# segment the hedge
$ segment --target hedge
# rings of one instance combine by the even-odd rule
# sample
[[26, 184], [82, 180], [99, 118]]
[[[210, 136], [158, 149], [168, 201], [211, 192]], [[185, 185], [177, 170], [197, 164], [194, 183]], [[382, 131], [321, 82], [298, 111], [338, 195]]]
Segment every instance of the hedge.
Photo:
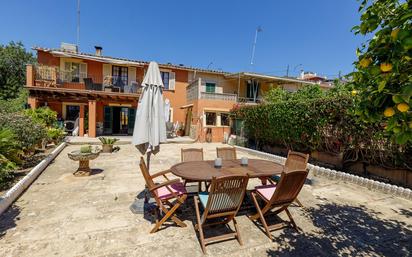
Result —
[[401, 167], [412, 168], [412, 145], [396, 145], [383, 128], [385, 125], [378, 122], [370, 123], [360, 120], [353, 112], [354, 101], [349, 95], [329, 94], [316, 98], [297, 98], [290, 97], [286, 100], [253, 106], [238, 106], [233, 109], [232, 113], [236, 119], [242, 119], [244, 122], [246, 137], [255, 142], [258, 148], [264, 145], [274, 145], [302, 152], [320, 151], [334, 153], [344, 153], [347, 159], [355, 159], [390, 167]]

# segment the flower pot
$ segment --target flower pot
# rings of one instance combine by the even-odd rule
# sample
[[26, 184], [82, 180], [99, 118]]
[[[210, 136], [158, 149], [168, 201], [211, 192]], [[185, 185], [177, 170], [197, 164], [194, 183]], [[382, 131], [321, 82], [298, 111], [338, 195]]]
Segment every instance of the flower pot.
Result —
[[113, 151], [113, 145], [105, 144], [103, 144], [102, 148], [102, 152], [105, 153], [112, 153]]

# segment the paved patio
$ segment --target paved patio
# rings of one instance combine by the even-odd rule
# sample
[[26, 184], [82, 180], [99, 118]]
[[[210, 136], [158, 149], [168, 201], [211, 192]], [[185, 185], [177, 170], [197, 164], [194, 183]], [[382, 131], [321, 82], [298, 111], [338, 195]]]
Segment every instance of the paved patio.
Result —
[[[132, 213], [129, 208], [138, 194], [144, 189], [144, 181], [138, 168], [138, 151], [131, 145], [121, 145], [118, 153], [101, 155], [97, 160], [90, 162], [95, 171], [92, 176], [83, 178], [73, 177], [72, 172], [77, 168], [77, 163], [67, 158], [67, 153], [80, 147], [73, 145], [66, 148], [7, 212], [0, 216], [0, 256], [203, 256], [193, 225], [195, 219], [192, 199], [188, 199], [180, 214], [188, 226], [184, 228], [170, 226], [154, 234], [149, 234], [152, 217]], [[240, 246], [236, 240], [227, 241], [207, 246], [208, 256], [336, 256], [340, 255], [405, 256], [412, 256], [412, 202], [404, 199], [372, 191], [350, 184], [310, 176], [310, 183], [305, 185], [299, 197], [305, 208], [294, 207], [290, 208], [296, 222], [304, 232], [298, 233], [289, 228], [273, 232], [274, 238], [273, 242], [242, 213], [238, 218], [241, 234], [245, 245]], [[216, 144], [175, 144], [162, 145], [161, 152], [152, 159], [150, 171], [155, 172], [165, 169], [180, 161], [180, 147], [204, 147], [206, 159], [214, 159]], [[249, 156], [245, 153], [238, 152], [238, 157]], [[260, 181], [254, 180], [250, 184], [251, 188]]]

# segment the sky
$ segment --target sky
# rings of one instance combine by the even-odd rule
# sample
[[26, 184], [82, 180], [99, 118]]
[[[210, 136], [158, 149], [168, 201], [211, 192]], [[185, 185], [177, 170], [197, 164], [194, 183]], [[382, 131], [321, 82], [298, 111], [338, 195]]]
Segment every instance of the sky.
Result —
[[[98, 1], [80, 0], [80, 34], [79, 47], [81, 52], [94, 53], [94, 45], [103, 46], [103, 55], [164, 63], [169, 63], [233, 72], [248, 71], [285, 76], [289, 65], [289, 76], [297, 76], [301, 70], [311, 71], [330, 78], [337, 77], [340, 71], [343, 75], [353, 71], [352, 63], [356, 60], [355, 50], [366, 39], [351, 32], [351, 28], [359, 23], [358, 0], [288, 0], [225, 1], [221, 0], [195, 1], [184, 0], [174, 1], [102, 0]], [[0, 24], [0, 44], [6, 44], [11, 41], [20, 41], [29, 49], [34, 46], [58, 48], [61, 42], [76, 43], [77, 0], [0, 0], [1, 7]], [[263, 29], [258, 34], [254, 60], [254, 65], [250, 65], [255, 32], [258, 25]]]

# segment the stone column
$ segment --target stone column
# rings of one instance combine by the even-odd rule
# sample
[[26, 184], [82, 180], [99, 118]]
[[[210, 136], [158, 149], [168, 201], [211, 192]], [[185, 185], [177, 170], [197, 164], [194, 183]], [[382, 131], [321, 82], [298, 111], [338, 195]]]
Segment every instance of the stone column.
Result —
[[97, 106], [96, 100], [89, 100], [88, 105], [89, 105], [89, 109], [88, 118], [89, 122], [88, 126], [89, 128], [89, 132], [88, 136], [91, 137], [96, 137], [96, 110], [97, 112], [96, 104]]

